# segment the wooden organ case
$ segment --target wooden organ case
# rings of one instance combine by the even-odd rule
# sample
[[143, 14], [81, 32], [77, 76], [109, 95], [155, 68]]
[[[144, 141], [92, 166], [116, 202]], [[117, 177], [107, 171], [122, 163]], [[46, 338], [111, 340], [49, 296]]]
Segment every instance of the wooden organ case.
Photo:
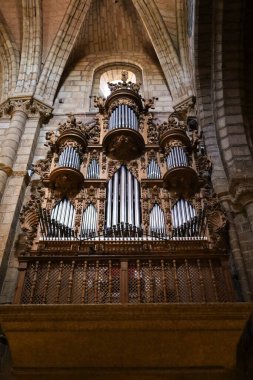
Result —
[[99, 111], [93, 124], [87, 125], [76, 120], [74, 115], [70, 115], [65, 123], [60, 124], [57, 129], [47, 134], [48, 156], [34, 165], [34, 170], [42, 180], [32, 182], [30, 200], [24, 205], [20, 218], [24, 242], [19, 245], [19, 278], [14, 302], [24, 304], [93, 304], [116, 303], [186, 303], [229, 302], [235, 300], [230, 273], [227, 240], [227, 219], [212, 189], [211, 180], [211, 163], [206, 153], [204, 143], [198, 128], [197, 118], [192, 111], [196, 105], [194, 97], [170, 115], [167, 122], [156, 125], [151, 110], [155, 99], [144, 100], [139, 93], [140, 85], [129, 82], [123, 77], [122, 83], [109, 83], [111, 93], [107, 99], [95, 97], [94, 101]]

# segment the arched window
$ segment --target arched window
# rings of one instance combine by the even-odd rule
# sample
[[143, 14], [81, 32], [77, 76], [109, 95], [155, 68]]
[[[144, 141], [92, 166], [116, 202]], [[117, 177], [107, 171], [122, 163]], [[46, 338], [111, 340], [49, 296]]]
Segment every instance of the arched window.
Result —
[[89, 179], [99, 179], [99, 164], [97, 160], [96, 159], [92, 159], [89, 164], [87, 168], [87, 173], [86, 178]]
[[166, 229], [165, 218], [164, 213], [160, 206], [156, 203], [151, 210], [149, 218], [149, 225], [150, 233], [153, 234], [158, 234], [165, 235], [166, 233]]
[[157, 162], [153, 159], [152, 158], [147, 168], [147, 178], [150, 179], [160, 179], [161, 177], [160, 167], [159, 166]]
[[132, 173], [123, 165], [119, 169], [109, 181], [107, 189], [106, 223], [106, 227], [109, 228], [122, 224], [124, 225], [127, 224], [140, 228], [141, 226], [140, 198], [140, 188], [138, 180], [134, 177]]
[[[122, 68], [111, 68], [103, 73], [100, 78], [100, 92], [102, 96], [106, 98], [106, 97], [110, 95], [110, 90], [108, 86], [107, 82], [114, 83], [122, 82], [121, 77], [122, 79]], [[129, 69], [127, 70], [124, 69], [124, 71], [127, 71], [128, 81], [131, 81], [132, 83], [136, 83], [136, 76], [134, 72]]]
[[89, 236], [95, 236], [97, 231], [97, 211], [93, 204], [90, 204], [84, 211], [82, 216], [81, 231], [81, 235], [82, 237]]
[[110, 90], [108, 86], [107, 82], [116, 83], [121, 82], [122, 76], [122, 71], [126, 71], [128, 76], [127, 81], [131, 81], [133, 83], [143, 83], [142, 73], [142, 69], [136, 65], [128, 62], [127, 63], [121, 62], [117, 63], [109, 63], [97, 69], [94, 74], [93, 79], [92, 87], [90, 95], [90, 111], [97, 111], [92, 100], [94, 96], [100, 96], [103, 98], [107, 98], [110, 94]]

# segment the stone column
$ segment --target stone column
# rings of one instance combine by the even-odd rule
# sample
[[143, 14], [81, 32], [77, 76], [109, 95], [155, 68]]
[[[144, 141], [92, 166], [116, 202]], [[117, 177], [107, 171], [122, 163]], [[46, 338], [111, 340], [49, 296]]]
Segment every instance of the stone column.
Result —
[[[16, 239], [16, 229], [19, 219], [19, 215], [27, 185], [27, 170], [32, 161], [41, 125], [41, 121], [46, 122], [51, 112], [52, 108], [34, 99], [31, 98], [19, 102], [20, 106], [12, 106], [10, 100], [5, 108], [5, 113], [11, 113], [10, 127], [6, 130], [5, 139], [2, 145], [0, 176], [2, 195], [0, 207], [0, 221], [1, 225], [0, 238], [0, 290], [2, 287], [0, 302], [11, 302], [13, 289], [15, 289], [15, 279], [17, 271], [17, 261], [13, 253], [13, 244]], [[15, 98], [15, 105], [17, 103]]]
[[0, 198], [1, 200], [4, 191], [8, 176], [12, 175], [12, 168], [14, 160], [15, 160], [20, 141], [23, 133], [28, 115], [28, 110], [31, 103], [31, 98], [13, 98], [4, 104], [4, 112], [11, 114], [11, 118], [10, 125], [7, 131], [6, 135], [2, 144], [2, 150], [0, 158]]
[[251, 299], [253, 299], [253, 254], [252, 256], [253, 248], [253, 178], [245, 178], [237, 179], [233, 186], [233, 191], [231, 186], [231, 191], [233, 195], [233, 204], [235, 211], [235, 217], [234, 219], [237, 224], [237, 231], [241, 248], [242, 248], [242, 254], [245, 265], [249, 286], [251, 294]]

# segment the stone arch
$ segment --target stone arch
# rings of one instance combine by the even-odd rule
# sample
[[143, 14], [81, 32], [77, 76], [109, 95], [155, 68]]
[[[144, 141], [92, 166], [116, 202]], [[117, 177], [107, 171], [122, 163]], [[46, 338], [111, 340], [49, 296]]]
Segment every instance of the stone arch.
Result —
[[180, 64], [180, 59], [175, 48], [174, 47], [169, 33], [166, 27], [159, 11], [154, 1], [154, 0], [147, 1], [133, 0], [133, 3], [137, 10], [144, 24], [152, 42], [167, 81], [174, 102], [176, 103], [192, 94], [192, 88], [189, 77]]
[[22, 93], [34, 93], [40, 73], [40, 69], [42, 52], [42, 17], [41, 2], [36, 0], [22, 2], [23, 14], [23, 32], [22, 49], [20, 65], [19, 74], [16, 87], [15, 92], [19, 94]]
[[[127, 62], [121, 61], [123, 62], [117, 61], [119, 62], [113, 62], [97, 67], [94, 72], [93, 76], [91, 92], [91, 96], [99, 95], [104, 96], [101, 92], [100, 85], [101, 77], [106, 74], [105, 78], [107, 83], [113, 80], [115, 75], [119, 81], [121, 77], [121, 71], [126, 70], [134, 76], [134, 81], [138, 83], [142, 83], [142, 68], [141, 68], [135, 64]], [[96, 110], [91, 105], [91, 109]], [[130, 81], [133, 78], [129, 78]]]
[[[101, 68], [120, 64], [128, 65], [139, 68], [142, 75], [142, 84], [140, 92], [145, 99], [154, 96], [160, 97], [156, 103], [156, 109], [159, 110], [173, 111], [171, 98], [168, 87], [161, 68], [157, 60], [153, 61], [147, 56], [143, 54], [132, 54], [131, 58], [126, 58], [124, 54], [120, 53], [111, 54], [111, 55], [101, 53], [96, 55], [89, 55], [66, 67], [59, 85], [54, 102], [56, 108], [58, 102], [62, 99], [65, 101], [64, 95], [69, 106], [69, 112], [71, 112], [71, 107], [73, 107], [69, 94], [66, 94], [65, 85], [69, 80], [73, 85], [74, 81], [74, 76], [78, 74], [82, 80], [81, 86], [79, 79], [78, 84], [80, 87], [80, 91], [73, 95], [78, 94], [78, 99], [75, 99], [75, 106], [78, 112], [89, 111], [91, 108], [91, 99], [89, 98], [92, 92], [93, 80], [95, 72]], [[160, 78], [161, 86], [159, 89], [154, 89], [154, 85], [150, 91], [149, 88], [152, 84], [152, 79], [153, 73]], [[64, 104], [62, 110], [67, 111], [67, 106]], [[82, 68], [81, 74], [79, 73]]]
[[44, 65], [35, 94], [35, 96], [51, 104], [52, 104], [59, 84], [60, 79], [78, 34], [83, 23], [91, 2], [91, 0], [71, 0], [61, 24], [55, 37]]
[[196, 93], [198, 101], [199, 119], [204, 134], [207, 151], [212, 161], [213, 166], [212, 175], [212, 180], [214, 188], [217, 194], [227, 192], [228, 188], [227, 176], [224, 170], [220, 149], [217, 149], [218, 142], [215, 124], [214, 112], [212, 102], [212, 24], [213, 10], [211, 9], [209, 0], [199, 0], [196, 2], [195, 49], [196, 53], [195, 57], [196, 77]]
[[16, 45], [7, 26], [3, 17], [0, 12], [0, 59], [2, 64], [3, 72], [2, 74], [3, 78], [2, 96], [2, 100], [6, 99], [14, 90], [16, 85], [18, 72], [19, 62], [19, 53]]

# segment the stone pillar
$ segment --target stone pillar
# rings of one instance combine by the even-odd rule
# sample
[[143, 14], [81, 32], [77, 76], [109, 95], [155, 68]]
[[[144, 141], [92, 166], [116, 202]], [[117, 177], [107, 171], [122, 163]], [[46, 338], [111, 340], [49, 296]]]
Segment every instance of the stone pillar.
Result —
[[[10, 123], [10, 127], [6, 130], [5, 139], [2, 145], [0, 175], [0, 187], [2, 194], [0, 209], [0, 221], [1, 225], [0, 240], [0, 262], [1, 266], [0, 275], [0, 289], [2, 288], [0, 302], [11, 302], [12, 298], [12, 293], [15, 282], [17, 262], [12, 252], [13, 244], [16, 238], [16, 230], [19, 219], [19, 215], [27, 185], [27, 170], [32, 161], [41, 125], [41, 121], [46, 122], [51, 112], [52, 108], [45, 105], [37, 100], [29, 98], [29, 99], [10, 100], [5, 107], [5, 113], [10, 113], [12, 117]], [[6, 273], [7, 267], [9, 267], [7, 274]], [[4, 281], [4, 286], [2, 287]]]
[[23, 133], [28, 115], [28, 110], [31, 103], [30, 98], [14, 98], [9, 100], [9, 102], [5, 103], [4, 107], [5, 112], [10, 113], [11, 117], [10, 125], [7, 131], [6, 135], [2, 144], [2, 150], [0, 158], [0, 198], [1, 200], [4, 191], [8, 176], [12, 175], [12, 168], [14, 160], [15, 160], [20, 141]]
[[251, 301], [253, 298], [253, 254], [252, 256], [253, 248], [253, 178], [247, 178], [243, 177], [231, 183], [230, 189], [233, 196], [234, 218], [235, 223], [241, 249], [243, 260], [245, 264], [246, 273], [248, 281], [250, 291], [251, 295]]
[[235, 266], [243, 298], [244, 301], [250, 302], [252, 299], [252, 295], [250, 289], [247, 272], [246, 263], [243, 254], [243, 246], [240, 241], [240, 231], [237, 230], [234, 218], [233, 219], [233, 214], [231, 211], [231, 206], [228, 200], [223, 199], [222, 204], [226, 212], [228, 218], [229, 224], [229, 238], [230, 246], [233, 262]]

